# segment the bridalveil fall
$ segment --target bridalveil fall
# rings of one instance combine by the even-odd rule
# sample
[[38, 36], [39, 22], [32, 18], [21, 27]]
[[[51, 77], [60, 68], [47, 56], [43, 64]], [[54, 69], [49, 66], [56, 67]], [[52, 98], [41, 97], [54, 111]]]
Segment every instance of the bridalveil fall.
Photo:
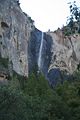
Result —
[[42, 60], [42, 54], [43, 42], [44, 38], [43, 40], [44, 36], [44, 33], [42, 31], [41, 43], [39, 51], [38, 63], [38, 67], [40, 71], [41, 70]]

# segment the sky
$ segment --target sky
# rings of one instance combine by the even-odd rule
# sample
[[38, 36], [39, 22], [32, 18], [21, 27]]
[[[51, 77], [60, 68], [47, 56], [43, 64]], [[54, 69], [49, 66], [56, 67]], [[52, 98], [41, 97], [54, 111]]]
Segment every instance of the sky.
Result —
[[[39, 30], [44, 31], [48, 31], [50, 29], [52, 31], [57, 30], [55, 29], [60, 28], [64, 25], [66, 25], [67, 18], [70, 14], [69, 9], [69, 5], [66, 3], [71, 2], [75, 1], [73, 0], [21, 0], [20, 1], [21, 4], [20, 5], [23, 11], [24, 12], [28, 14], [35, 22], [35, 25]], [[79, 0], [74, 0], [78, 3], [76, 4], [79, 4], [80, 3]]]

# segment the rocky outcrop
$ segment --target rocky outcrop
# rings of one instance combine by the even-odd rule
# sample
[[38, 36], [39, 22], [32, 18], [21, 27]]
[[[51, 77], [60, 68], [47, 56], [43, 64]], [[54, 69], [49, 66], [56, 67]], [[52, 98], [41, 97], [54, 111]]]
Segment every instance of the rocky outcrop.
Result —
[[64, 79], [66, 79], [64, 80], [69, 79], [70, 75], [74, 74], [73, 73], [77, 68], [77, 67], [80, 63], [80, 35], [76, 33], [76, 34], [69, 36], [64, 36], [63, 31], [59, 29], [57, 31], [53, 32], [48, 32], [47, 34], [51, 36], [52, 38], [52, 45], [51, 50], [52, 54], [50, 64], [48, 70], [48, 75], [49, 79], [51, 82], [51, 84], [55, 84], [60, 81], [61, 83]]
[[[38, 64], [39, 52], [41, 43], [42, 35], [41, 31], [36, 28], [35, 27], [33, 23], [34, 22], [27, 14], [23, 13], [19, 5], [19, 4], [18, 0], [0, 0], [0, 57], [9, 59], [9, 66], [8, 64], [9, 70], [8, 70], [11, 74], [11, 69], [23, 76], [28, 76], [28, 75], [31, 71], [35, 70], [39, 73]], [[49, 81], [51, 85], [54, 85], [58, 83], [59, 82], [63, 82], [63, 80], [70, 78], [70, 74], [71, 76], [75, 70], [80, 67], [80, 34], [76, 34], [69, 36], [65, 36], [63, 31], [59, 29], [53, 32], [48, 31], [50, 32], [43, 33], [43, 43], [41, 61], [41, 68], [40, 70], [45, 76]]]
[[28, 42], [30, 38], [30, 35], [33, 28], [34, 30], [33, 20], [32, 22], [29, 16], [28, 16], [24, 13], [22, 11], [19, 5], [19, 2], [16, 0], [0, 0], [0, 51], [1, 57], [5, 58], [9, 58], [10, 63], [12, 63], [13, 69], [15, 71], [19, 74], [26, 76], [28, 76]]

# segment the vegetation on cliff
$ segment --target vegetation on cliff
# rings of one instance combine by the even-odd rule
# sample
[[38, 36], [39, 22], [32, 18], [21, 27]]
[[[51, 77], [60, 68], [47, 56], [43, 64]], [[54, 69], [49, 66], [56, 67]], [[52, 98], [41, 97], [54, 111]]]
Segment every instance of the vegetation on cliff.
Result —
[[77, 6], [75, 0], [72, 4], [72, 2], [67, 3], [69, 4], [70, 11], [70, 15], [67, 20], [67, 26], [65, 26], [62, 28], [63, 32], [66, 36], [77, 33], [80, 33], [80, 8]]

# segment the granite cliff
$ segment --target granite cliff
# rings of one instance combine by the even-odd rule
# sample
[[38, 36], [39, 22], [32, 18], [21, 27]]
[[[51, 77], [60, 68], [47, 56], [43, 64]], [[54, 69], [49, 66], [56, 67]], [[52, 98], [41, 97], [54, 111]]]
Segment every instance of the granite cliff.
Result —
[[33, 27], [33, 23], [30, 21], [28, 16], [24, 13], [22, 11], [17, 0], [0, 0], [0, 53], [2, 58], [9, 58], [9, 62], [12, 63], [13, 70], [17, 72], [19, 74], [26, 76], [28, 76], [28, 43], [30, 36], [30, 34], [33, 28], [31, 27]]
[[[40, 46], [41, 44], [42, 32], [36, 28], [35, 29], [34, 22], [26, 13], [25, 15], [21, 9], [19, 3], [17, 0], [0, 0], [0, 58], [8, 58], [9, 60], [9, 69], [11, 69], [15, 71], [17, 73], [23, 76], [27, 76], [28, 78], [28, 74], [35, 69], [38, 71], [38, 62]], [[80, 67], [80, 34], [76, 34], [78, 33], [69, 36], [65, 36], [62, 30], [60, 29], [57, 30], [53, 32], [45, 32], [43, 36], [43, 44], [41, 58], [41, 69], [40, 69], [48, 80], [49, 80], [50, 84], [56, 84], [60, 81], [61, 82], [63, 82], [64, 79], [68, 79], [78, 67], [79, 65]]]
[[64, 35], [62, 30], [60, 29], [56, 30], [58, 31], [48, 33], [46, 33], [52, 37], [52, 45], [51, 50], [52, 54], [50, 64], [48, 70], [48, 75], [49, 79], [51, 82], [51, 84], [55, 84], [60, 81], [61, 82], [62, 82], [67, 79], [71, 79], [71, 77], [74, 73], [75, 71], [79, 69], [80, 65], [80, 35], [78, 34], [77, 33], [69, 36], [66, 36]]

